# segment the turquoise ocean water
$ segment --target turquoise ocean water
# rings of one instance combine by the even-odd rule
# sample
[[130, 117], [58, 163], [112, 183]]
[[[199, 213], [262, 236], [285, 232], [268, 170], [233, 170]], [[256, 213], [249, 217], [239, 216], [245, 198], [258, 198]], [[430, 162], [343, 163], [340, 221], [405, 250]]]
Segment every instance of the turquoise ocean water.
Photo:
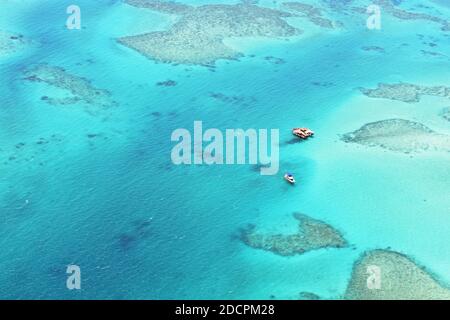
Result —
[[[324, 298], [339, 298], [345, 290], [354, 261], [365, 250], [388, 247], [414, 257], [445, 283], [450, 283], [450, 182], [449, 155], [444, 153], [399, 154], [340, 142], [339, 135], [356, 129], [368, 122], [396, 118], [418, 121], [439, 132], [450, 134], [449, 122], [439, 116], [440, 109], [450, 106], [448, 99], [426, 97], [414, 104], [366, 98], [357, 87], [374, 87], [378, 83], [409, 82], [422, 85], [450, 85], [450, 34], [441, 31], [439, 25], [419, 20], [401, 21], [385, 16], [382, 31], [366, 30], [364, 19], [345, 21], [346, 29], [325, 32], [302, 19], [289, 18], [288, 22], [306, 31], [303, 36], [287, 39], [228, 39], [227, 43], [246, 55], [238, 61], [219, 61], [214, 72], [204, 67], [156, 63], [115, 42], [117, 37], [167, 28], [176, 18], [128, 6], [119, 1], [76, 0], [82, 11], [82, 31], [69, 31], [65, 27], [67, 1], [26, 1], [0, 1], [0, 30], [15, 31], [34, 41], [25, 51], [0, 59], [0, 298], [121, 299], [270, 299], [298, 299], [300, 292], [312, 292]], [[194, 120], [202, 120], [205, 128], [280, 128], [281, 168], [277, 176], [262, 176], [251, 166], [173, 166], [170, 159], [172, 131], [178, 128], [192, 129]], [[351, 244], [349, 248], [319, 250], [288, 258], [247, 247], [238, 239], [239, 229], [251, 223], [271, 232], [295, 232], [297, 225], [291, 213], [302, 212], [337, 227]], [[52, 87], [23, 81], [23, 70], [40, 63], [64, 67], [69, 73], [89, 79], [96, 87], [109, 90], [118, 106], [99, 111], [95, 106], [50, 106], [40, 96], [52, 94]], [[450, 9], [445, 1], [409, 1], [405, 8], [417, 8], [450, 19]], [[319, 134], [308, 143], [290, 144], [292, 127], [300, 125], [313, 128]], [[66, 289], [66, 265], [80, 265], [82, 273], [82, 291]], [[292, 189], [282, 179], [283, 171], [293, 171], [302, 183]], [[420, 50], [429, 50], [422, 37], [436, 43], [441, 56], [424, 55]], [[212, 93], [239, 97], [231, 102], [211, 98]], [[384, 47], [384, 54], [361, 50], [365, 46]], [[178, 83], [173, 87], [158, 86], [154, 83], [171, 79]], [[283, 59], [285, 64], [274, 64], [265, 59], [268, 55]], [[35, 144], [38, 139], [58, 136], [45, 146]], [[276, 2], [260, 0], [260, 5], [279, 7]], [[219, 3], [215, 1], [186, 1], [191, 4]], [[328, 83], [319, 87], [313, 82]], [[24, 143], [19, 151], [15, 146]]]

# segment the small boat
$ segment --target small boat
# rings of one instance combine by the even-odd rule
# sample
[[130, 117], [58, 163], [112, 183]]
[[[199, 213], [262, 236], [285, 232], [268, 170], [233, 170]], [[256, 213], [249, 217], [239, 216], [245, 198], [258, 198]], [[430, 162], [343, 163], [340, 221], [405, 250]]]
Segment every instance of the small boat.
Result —
[[314, 131], [313, 131], [308, 128], [294, 128], [292, 131], [293, 134], [298, 137], [304, 139], [306, 139], [314, 135]]
[[287, 173], [284, 175], [284, 179], [290, 183], [291, 184], [295, 184], [296, 182], [294, 177], [291, 173]]

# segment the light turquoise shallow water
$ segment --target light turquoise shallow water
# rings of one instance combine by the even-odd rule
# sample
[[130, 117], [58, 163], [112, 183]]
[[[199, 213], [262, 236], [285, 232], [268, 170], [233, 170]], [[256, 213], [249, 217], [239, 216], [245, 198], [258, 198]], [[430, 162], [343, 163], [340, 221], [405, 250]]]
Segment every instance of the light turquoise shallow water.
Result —
[[[289, 40], [231, 39], [226, 42], [246, 53], [240, 61], [218, 62], [214, 73], [206, 68], [157, 64], [116, 43], [114, 37], [164, 29], [173, 18], [127, 6], [119, 1], [76, 1], [82, 9], [82, 22], [86, 29], [71, 32], [65, 29], [65, 1], [10, 1], [0, 4], [0, 29], [22, 33], [35, 41], [26, 51], [0, 61], [1, 84], [0, 127], [0, 298], [131, 298], [135, 299], [246, 298], [266, 299], [272, 297], [297, 300], [301, 291], [313, 292], [324, 298], [338, 298], [344, 291], [355, 259], [365, 250], [390, 247], [414, 257], [446, 283], [450, 283], [450, 185], [449, 154], [435, 153], [407, 155], [344, 144], [337, 135], [354, 130], [368, 122], [397, 117], [420, 122], [439, 132], [450, 134], [449, 123], [437, 115], [449, 103], [447, 99], [425, 97], [417, 105], [361, 97], [357, 87], [372, 87], [381, 82], [410, 82], [423, 85], [450, 85], [450, 46], [448, 34], [440, 31], [438, 25], [419, 21], [400, 22], [387, 17], [379, 33], [364, 29], [365, 21], [348, 21], [348, 30], [327, 33], [295, 19], [288, 20], [306, 31], [304, 36]], [[170, 134], [177, 128], [192, 128], [193, 120], [202, 120], [206, 128], [279, 128], [281, 133], [281, 170], [278, 176], [262, 176], [250, 166], [172, 166]], [[352, 246], [345, 249], [320, 250], [289, 258], [245, 247], [237, 237], [239, 229], [251, 223], [274, 232], [290, 232], [297, 227], [292, 215], [296, 210], [327, 222], [341, 231]], [[43, 85], [22, 81], [21, 70], [38, 63], [62, 66], [69, 72], [89, 79], [97, 87], [109, 90], [119, 106], [93, 114], [78, 106], [54, 107], [40, 100], [42, 95], [51, 95], [53, 89]], [[313, 128], [319, 134], [308, 143], [289, 145], [290, 129], [299, 124]], [[82, 270], [82, 291], [68, 291], [65, 286], [67, 264], [78, 264]], [[417, 34], [432, 38], [445, 58], [422, 55], [420, 51], [429, 49]], [[294, 171], [302, 184], [292, 189], [280, 177], [285, 170]], [[210, 97], [211, 92], [240, 97], [239, 103], [220, 102]], [[41, 148], [34, 141], [55, 134], [62, 138]], [[16, 160], [7, 160], [16, 144], [26, 143]], [[383, 46], [385, 54], [363, 51], [361, 46]], [[177, 81], [176, 87], [157, 87], [154, 83], [169, 79]], [[282, 58], [287, 63], [278, 65], [265, 61], [266, 55]], [[435, 6], [449, 20], [449, 9]], [[108, 138], [87, 139], [92, 132]], [[432, 1], [413, 1], [407, 7], [424, 2], [433, 7]], [[314, 86], [312, 82], [333, 83], [327, 87]]]

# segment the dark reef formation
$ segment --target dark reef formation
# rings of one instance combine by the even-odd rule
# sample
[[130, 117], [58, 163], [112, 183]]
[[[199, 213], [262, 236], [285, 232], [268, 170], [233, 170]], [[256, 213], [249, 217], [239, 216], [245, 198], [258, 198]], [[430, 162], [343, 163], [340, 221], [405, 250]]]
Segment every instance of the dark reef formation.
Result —
[[21, 165], [25, 164], [29, 167], [44, 166], [47, 160], [42, 160], [41, 155], [46, 152], [50, 145], [55, 146], [62, 147], [64, 143], [65, 137], [60, 134], [53, 134], [46, 137], [39, 137], [33, 141], [21, 142], [16, 143], [9, 147], [0, 148], [0, 157], [4, 166], [13, 165]]
[[377, 46], [364, 46], [360, 48], [362, 49], [362, 50], [370, 52], [384, 53], [385, 51], [385, 49], [381, 47]]
[[284, 59], [272, 56], [268, 56], [264, 57], [264, 59], [265, 60], [276, 65], [286, 64], [285, 63], [287, 62]]
[[158, 82], [156, 84], [157, 86], [172, 87], [177, 85], [177, 82], [173, 80], [168, 80], [164, 81]]

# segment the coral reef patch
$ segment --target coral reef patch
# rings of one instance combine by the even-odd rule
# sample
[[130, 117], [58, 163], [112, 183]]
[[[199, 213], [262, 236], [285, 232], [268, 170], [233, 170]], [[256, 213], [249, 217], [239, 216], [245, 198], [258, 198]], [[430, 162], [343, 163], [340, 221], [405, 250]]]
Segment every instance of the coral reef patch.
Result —
[[241, 240], [247, 245], [253, 248], [265, 250], [283, 256], [292, 256], [323, 248], [340, 248], [348, 246], [347, 241], [342, 237], [341, 233], [323, 221], [317, 220], [303, 214], [295, 213], [293, 217], [299, 221], [299, 228], [297, 233], [285, 235], [283, 234], [265, 234], [256, 232], [255, 227], [250, 227], [241, 231]]
[[243, 3], [232, 5], [219, 4], [213, 5], [190, 6], [173, 2], [167, 2], [151, 0], [126, 0], [127, 4], [140, 8], [144, 8], [180, 16], [176, 23], [167, 30], [120, 38], [116, 40], [123, 45], [133, 49], [151, 59], [159, 62], [179, 64], [189, 64], [211, 66], [219, 59], [235, 59], [243, 55], [226, 45], [222, 40], [232, 37], [266, 37], [271, 38], [295, 36], [301, 34], [300, 30], [289, 25], [283, 18], [294, 16], [290, 13], [262, 7], [251, 4]]
[[[450, 299], [450, 290], [438, 282], [438, 280], [424, 268], [415, 263], [411, 258], [405, 255], [394, 251], [386, 250], [372, 250], [364, 253], [359, 260], [355, 263], [349, 283], [345, 293], [345, 299], [354, 300], [427, 300]], [[368, 282], [368, 268], [376, 266], [380, 272], [379, 284], [379, 288], [375, 289], [369, 289]]]
[[323, 17], [323, 10], [319, 8], [312, 5], [298, 2], [283, 2], [283, 7], [301, 14], [302, 17], [306, 17], [310, 22], [320, 27], [325, 28], [331, 29], [335, 28], [335, 23], [331, 20]]
[[384, 12], [390, 14], [398, 19], [405, 20], [423, 20], [437, 23], [441, 25], [441, 31], [450, 31], [450, 21], [433, 15], [422, 13], [417, 12], [413, 12], [401, 9], [394, 5], [391, 0], [374, 0], [373, 3], [380, 6]]
[[42, 96], [40, 99], [51, 105], [69, 105], [81, 102], [89, 105], [98, 106], [103, 108], [107, 108], [117, 105], [114, 101], [111, 100], [111, 95], [109, 91], [102, 89], [96, 88], [89, 80], [69, 73], [63, 68], [46, 64], [41, 64], [24, 72], [24, 79], [31, 82], [35, 82], [44, 83], [52, 87], [61, 89], [64, 93], [62, 97], [58, 97]]
[[421, 86], [408, 83], [401, 83], [393, 84], [379, 83], [377, 89], [372, 89], [360, 88], [360, 91], [365, 95], [372, 98], [378, 98], [394, 100], [401, 101], [409, 103], [414, 103], [420, 101], [421, 96], [425, 95], [442, 97], [450, 99], [450, 87], [442, 86]]
[[436, 151], [443, 151], [450, 152], [450, 136], [443, 134], [437, 133], [420, 123], [402, 119], [389, 119], [365, 124], [359, 129], [353, 132], [345, 134], [340, 139], [347, 143], [355, 143], [367, 146], [375, 147], [379, 147], [393, 151], [408, 153], [431, 150]]
[[32, 42], [23, 36], [23, 35], [15, 33], [8, 32], [0, 30], [0, 58], [18, 52], [24, 48]]

